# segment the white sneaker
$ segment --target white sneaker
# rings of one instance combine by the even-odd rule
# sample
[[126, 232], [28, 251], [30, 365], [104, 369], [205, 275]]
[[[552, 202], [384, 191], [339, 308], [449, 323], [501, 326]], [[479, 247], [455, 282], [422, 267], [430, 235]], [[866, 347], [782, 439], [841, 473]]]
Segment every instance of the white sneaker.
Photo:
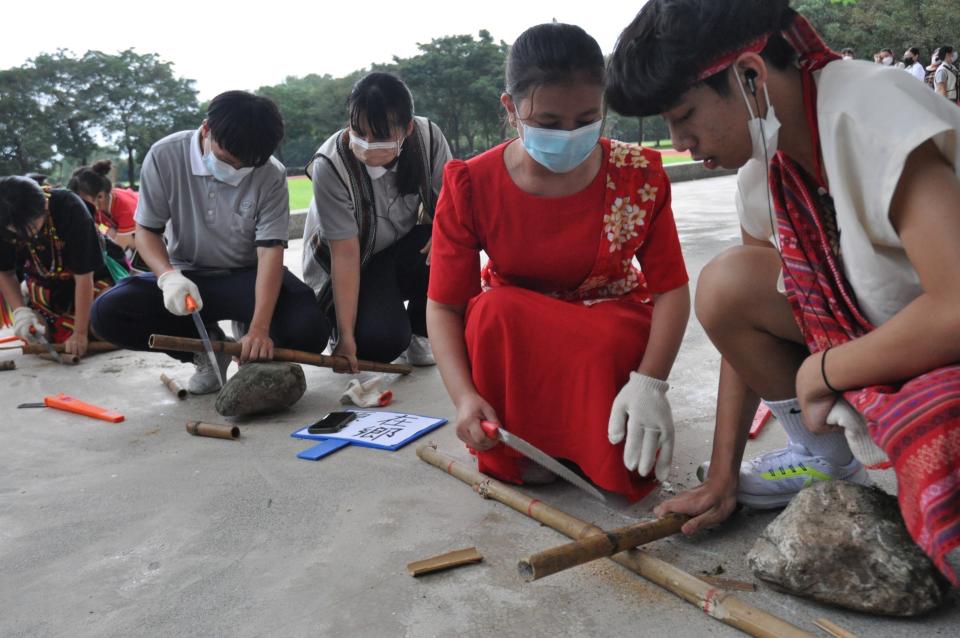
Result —
[[[194, 355], [194, 363], [196, 371], [187, 382], [187, 389], [191, 394], [202, 395], [220, 391], [219, 381], [215, 370], [206, 352], [199, 352]], [[231, 355], [222, 352], [214, 354], [225, 382], [227, 369], [232, 359]]]
[[426, 337], [414, 334], [407, 349], [404, 354], [409, 364], [415, 366], [431, 366], [436, 364], [429, 339]]
[[[740, 468], [737, 498], [741, 504], [757, 509], [768, 509], [786, 506], [799, 491], [817, 481], [844, 480], [867, 486], [873, 485], [863, 465], [855, 457], [848, 465], [838, 466], [814, 455], [802, 445], [791, 442], [786, 448], [767, 453], [742, 463]], [[709, 462], [705, 462], [697, 469], [697, 475], [702, 482], [708, 474]]]

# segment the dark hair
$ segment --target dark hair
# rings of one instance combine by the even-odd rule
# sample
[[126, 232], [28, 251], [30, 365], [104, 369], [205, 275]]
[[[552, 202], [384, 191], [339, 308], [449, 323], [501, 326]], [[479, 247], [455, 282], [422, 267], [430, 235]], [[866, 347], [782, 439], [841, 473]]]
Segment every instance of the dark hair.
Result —
[[920, 52], [921, 53], [919, 48], [914, 46], [915, 47], [911, 47], [907, 50], [909, 51], [919, 60], [920, 56]]
[[[770, 36], [761, 56], [777, 69], [786, 69], [796, 60], [797, 53], [780, 34], [794, 19], [796, 12], [789, 7], [789, 0], [733, 0], [726, 2], [711, 0], [650, 0], [621, 34], [608, 64], [606, 98], [612, 109], [626, 116], [645, 116], [661, 113], [675, 106], [686, 92], [699, 83], [697, 76], [706, 64], [726, 53], [734, 51], [762, 35]], [[730, 94], [729, 71], [707, 78], [704, 82], [722, 96]]]
[[847, 55], [854, 56], [855, 54], [854, 50], [850, 47], [846, 47], [841, 50], [841, 55]]
[[0, 230], [6, 231], [8, 226], [12, 226], [17, 237], [23, 239], [28, 239], [30, 224], [45, 213], [46, 194], [37, 182], [30, 178], [23, 176], [0, 177]]
[[560, 23], [546, 23], [529, 28], [518, 37], [510, 48], [506, 62], [505, 91], [516, 101], [528, 95], [538, 86], [554, 84], [567, 84], [581, 79], [602, 86], [604, 77], [604, 58], [597, 41], [578, 26]]
[[[406, 128], [414, 117], [414, 103], [412, 95], [405, 83], [397, 77], [389, 73], [381, 72], [374, 72], [366, 75], [355, 83], [347, 99], [350, 127], [364, 135], [371, 134], [378, 139], [387, 139], [391, 137], [394, 128]], [[365, 116], [371, 130], [363, 131], [360, 125], [360, 116]]]
[[893, 57], [893, 52], [892, 50], [888, 48], [885, 48], [880, 50], [880, 53], [886, 53], [890, 54], [891, 57]]
[[229, 91], [218, 95], [210, 102], [207, 111], [206, 120], [212, 136], [218, 145], [242, 162], [246, 166], [260, 167], [267, 163], [271, 155], [275, 152], [284, 136], [284, 123], [277, 105], [268, 98], [243, 91]]
[[42, 186], [46, 184], [48, 177], [47, 175], [40, 173], [32, 172], [25, 175], [25, 176], [33, 180], [38, 184]]
[[[364, 136], [372, 134], [376, 139], [390, 139], [395, 128], [406, 129], [414, 118], [414, 99], [407, 85], [397, 76], [384, 72], [371, 72], [355, 83], [347, 99], [350, 128]], [[412, 147], [414, 142], [406, 143], [397, 163], [397, 184], [399, 192], [404, 195], [418, 193], [422, 182], [425, 178], [422, 160]], [[365, 117], [370, 130], [363, 130], [360, 124], [360, 117]]]
[[940, 60], [943, 61], [946, 55], [954, 52], [954, 48], [949, 45], [944, 45], [938, 48], [938, 52]]
[[113, 185], [107, 176], [112, 169], [112, 162], [108, 160], [100, 160], [89, 166], [82, 166], [74, 171], [67, 185], [68, 189], [78, 194], [94, 198], [101, 193], [110, 193]]

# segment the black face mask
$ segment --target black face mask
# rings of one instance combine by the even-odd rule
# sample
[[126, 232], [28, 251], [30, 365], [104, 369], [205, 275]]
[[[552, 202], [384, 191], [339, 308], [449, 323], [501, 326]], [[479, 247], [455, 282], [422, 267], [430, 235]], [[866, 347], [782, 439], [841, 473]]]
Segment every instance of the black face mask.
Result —
[[904, 57], [902, 61], [903, 61], [904, 65], [909, 67], [913, 65], [915, 61], [913, 57]]

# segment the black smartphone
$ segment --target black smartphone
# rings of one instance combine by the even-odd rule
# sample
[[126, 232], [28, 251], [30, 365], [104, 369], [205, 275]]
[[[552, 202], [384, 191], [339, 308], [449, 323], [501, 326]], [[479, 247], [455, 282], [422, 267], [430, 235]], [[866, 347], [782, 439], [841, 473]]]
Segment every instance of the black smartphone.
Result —
[[316, 422], [308, 427], [308, 433], [313, 434], [326, 434], [337, 433], [343, 429], [356, 418], [356, 413], [349, 411], [336, 411], [328, 414]]

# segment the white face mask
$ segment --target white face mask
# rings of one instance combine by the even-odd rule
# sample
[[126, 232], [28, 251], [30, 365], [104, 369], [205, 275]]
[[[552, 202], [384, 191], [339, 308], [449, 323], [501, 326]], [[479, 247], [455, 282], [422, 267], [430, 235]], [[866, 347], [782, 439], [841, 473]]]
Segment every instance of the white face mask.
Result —
[[892, 57], [884, 57], [881, 59], [881, 63], [886, 66], [890, 66], [894, 63]]
[[214, 155], [212, 151], [209, 136], [204, 140], [204, 152], [202, 158], [204, 165], [214, 178], [219, 181], [235, 187], [251, 172], [253, 171], [253, 167], [245, 167], [238, 169], [221, 160]]
[[767, 104], [766, 116], [762, 119], [755, 113], [742, 83], [738, 79], [737, 83], [744, 99], [751, 117], [748, 123], [749, 131], [753, 148], [751, 158], [758, 160], [764, 167], [772, 160], [777, 151], [778, 143], [778, 135], [781, 124], [777, 118], [765, 82], [764, 87], [764, 94]]
[[388, 142], [369, 142], [350, 131], [349, 136], [351, 145], [364, 151], [387, 150], [395, 151], [399, 156], [402, 146], [403, 140], [392, 141]]

